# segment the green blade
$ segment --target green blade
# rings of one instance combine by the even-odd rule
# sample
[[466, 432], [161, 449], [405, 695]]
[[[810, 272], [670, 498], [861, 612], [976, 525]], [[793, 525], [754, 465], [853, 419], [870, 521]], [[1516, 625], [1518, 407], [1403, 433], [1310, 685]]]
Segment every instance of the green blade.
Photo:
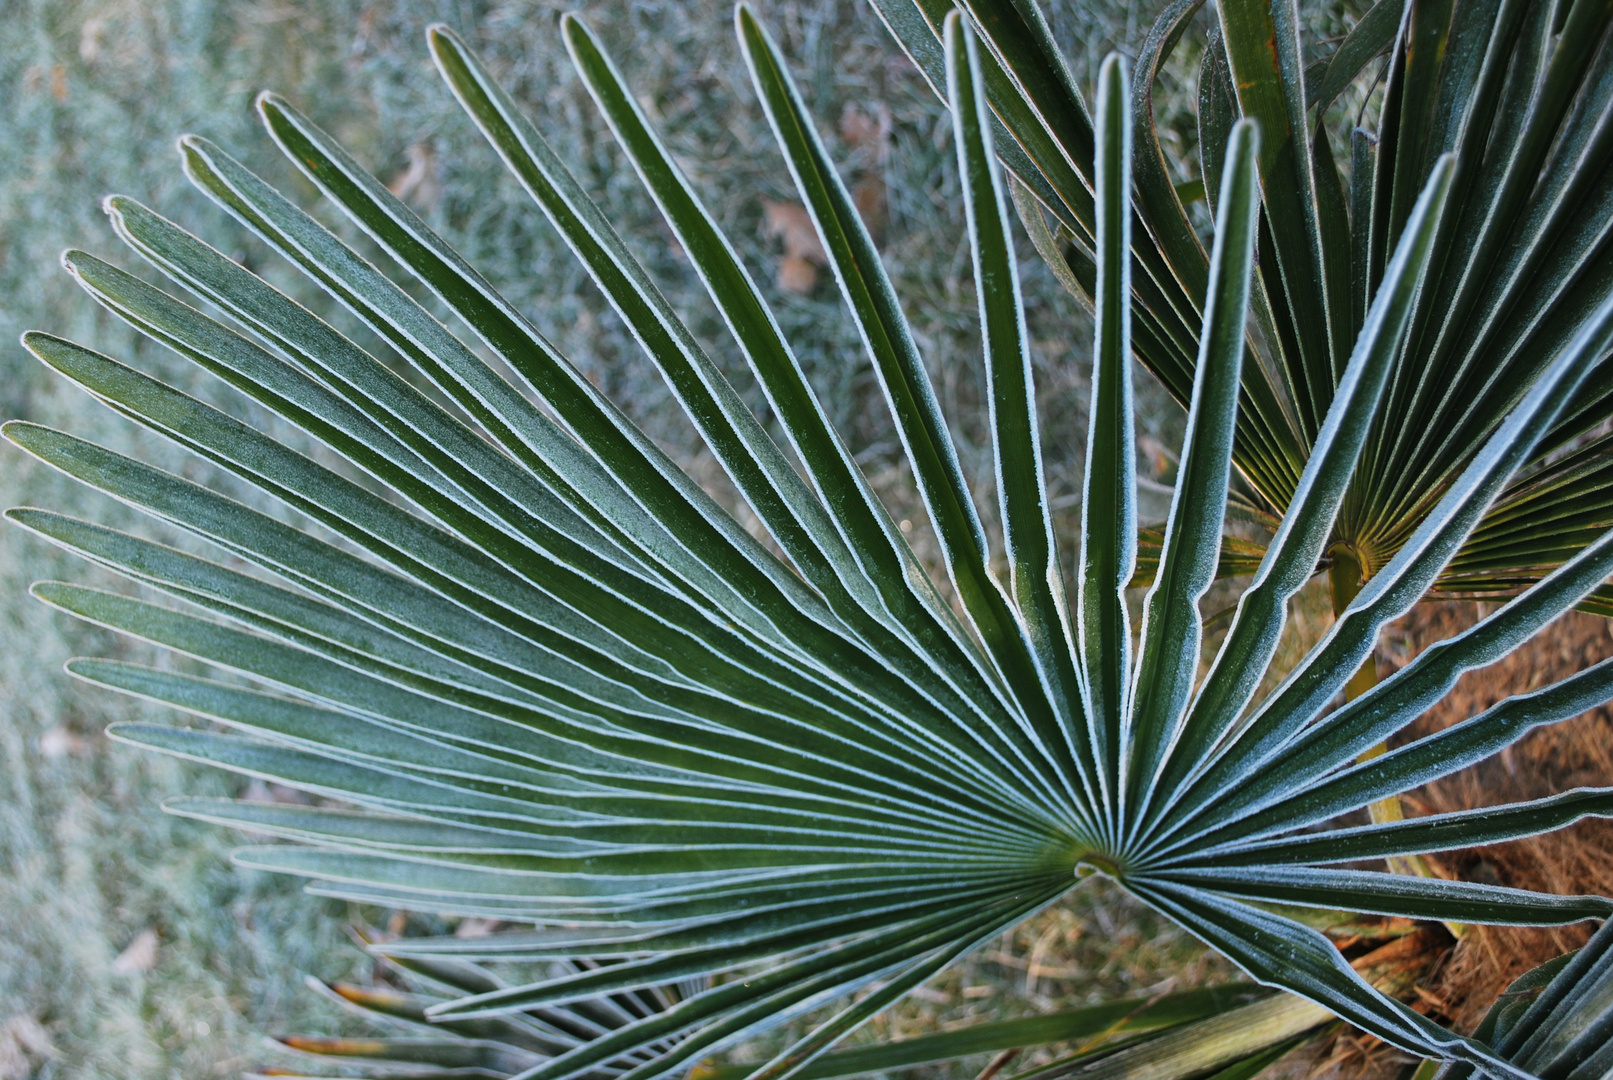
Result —
[[[1034, 1017], [972, 1024], [952, 1030], [830, 1053], [807, 1065], [798, 1076], [799, 1080], [830, 1080], [951, 1060], [967, 1056], [1064, 1041], [1093, 1044], [1093, 1053], [1112, 1048], [1113, 1040], [1175, 1027], [1234, 1009], [1255, 992], [1248, 984], [1234, 984], [1143, 999], [1126, 999]], [[718, 1066], [706, 1080], [744, 1080], [750, 1066]]]
[[1262, 139], [1260, 168], [1265, 210], [1280, 276], [1280, 289], [1295, 332], [1300, 370], [1290, 378], [1298, 394], [1303, 430], [1309, 442], [1320, 428], [1348, 357], [1348, 252], [1338, 250], [1338, 227], [1329, 219], [1323, 185], [1338, 178], [1319, 176], [1319, 169], [1332, 169], [1331, 161], [1315, 162], [1304, 102], [1298, 7], [1294, 0], [1283, 0], [1271, 5], [1250, 0], [1237, 0], [1219, 5], [1221, 31], [1242, 115], [1259, 121]]
[[1294, 995], [1277, 994], [1237, 1008], [1228, 1009], [1122, 1048], [1092, 1063], [1083, 1060], [1093, 1055], [1093, 1050], [1078, 1051], [1039, 1068], [1018, 1074], [1012, 1080], [1052, 1080], [1072, 1074], [1071, 1065], [1079, 1068], [1077, 1075], [1105, 1080], [1125, 1080], [1129, 1077], [1156, 1077], [1160, 1080], [1184, 1080], [1222, 1068], [1229, 1069], [1252, 1053], [1290, 1045], [1291, 1041], [1333, 1019], [1329, 1011]]
[[1222, 805], [1229, 810], [1260, 803], [1279, 791], [1293, 791], [1383, 743], [1447, 695], [1464, 672], [1496, 662], [1514, 652], [1558, 616], [1581, 601], [1613, 573], [1613, 532], [1608, 533], [1514, 600], [1458, 636], [1433, 643], [1400, 671], [1308, 728], [1282, 748], [1282, 779], [1268, 775], [1251, 777]]
[[1180, 860], [1186, 866], [1205, 860], [1223, 866], [1365, 860], [1489, 845], [1540, 834], [1566, 827], [1588, 816], [1613, 817], [1613, 788], [1581, 788], [1537, 800], [1425, 816], [1420, 818], [1325, 831], [1318, 834], [1268, 840], [1197, 851]]
[[1240, 836], [1276, 833], [1320, 821], [1416, 787], [1496, 754], [1536, 727], [1565, 720], [1613, 699], [1613, 661], [1604, 661], [1543, 689], [1506, 699], [1473, 718], [1339, 772], [1297, 791], [1287, 792], [1268, 809], [1251, 812], [1243, 808], [1229, 809], [1226, 816], [1249, 815], [1201, 836], [1197, 844], [1216, 844]]
[[1372, 987], [1351, 969], [1331, 942], [1320, 934], [1297, 923], [1232, 900], [1152, 879], [1128, 882], [1128, 887], [1176, 918], [1194, 934], [1232, 959], [1257, 979], [1309, 999], [1375, 1036], [1420, 1056], [1472, 1062], [1495, 1076], [1516, 1080], [1531, 1080], [1531, 1075], [1498, 1058], [1488, 1048], [1446, 1030]]
[[[1036, 693], [1042, 683], [1002, 586], [988, 569], [986, 539], [927, 373], [881, 260], [787, 73], [782, 55], [746, 6], [736, 8], [737, 31], [757, 92], [800, 192], [828, 252], [832, 267], [874, 364], [957, 593], [999, 671], [1022, 675], [1002, 692], [1016, 694], [1017, 712], [1034, 709], [1046, 716], [1047, 698]], [[1020, 751], [1029, 770], [1044, 778], [1054, 802], [1060, 802], [1064, 781], [1048, 772], [1046, 759], [1028, 746]], [[1031, 721], [1021, 715], [1018, 723], [1028, 727]]]
[[1221, 188], [1205, 318], [1187, 431], [1155, 581], [1146, 598], [1123, 762], [1127, 771], [1128, 829], [1142, 820], [1195, 684], [1202, 641], [1202, 619], [1197, 606], [1216, 576], [1225, 510], [1225, 500], [1211, 495], [1228, 489], [1258, 215], [1258, 130], [1253, 122], [1239, 121], [1229, 145]]
[[[510, 97], [448, 28], [436, 25], [428, 36], [438, 69], [458, 100], [577, 256], [659, 370], [683, 408], [742, 493], [797, 568], [837, 609], [854, 600], [866, 611], [878, 607], [868, 581], [822, 505], [672, 309], [597, 206]], [[704, 247], [691, 254], [710, 259]]]
[[1065, 777], [1078, 770], [1080, 793], [1089, 822], [1098, 816], [1097, 765], [1085, 736], [1087, 724], [1070, 636], [1064, 580], [1048, 506], [1033, 379], [1020, 290], [996, 160], [992, 152], [978, 56], [973, 37], [960, 15], [949, 18], [946, 28], [948, 87], [971, 245], [986, 364], [995, 473], [1012, 596], [1040, 678], [1040, 690], [1052, 703], [1058, 727], [1041, 731], [1043, 752], [1051, 754]]
[[1161, 794], [1151, 827], [1168, 813], [1183, 816], [1204, 800], [1184, 788], [1247, 707], [1276, 651], [1285, 625], [1288, 602], [1314, 573], [1373, 425], [1427, 261], [1434, 230], [1450, 181], [1452, 163], [1448, 161], [1429, 184], [1378, 293], [1299, 484], [1254, 581], [1240, 599], [1237, 613], [1219, 652], [1194, 701], [1162, 773]]
[[1095, 348], [1082, 509], [1082, 537], [1078, 570], [1077, 634], [1088, 698], [1088, 719], [1111, 830], [1118, 828], [1121, 736], [1130, 668], [1130, 623], [1124, 592], [1134, 570], [1136, 542], [1136, 473], [1130, 367], [1130, 112], [1127, 105], [1124, 64], [1115, 55], [1107, 58], [1100, 77], [1098, 101], [1098, 269]]
[[1431, 585], [1564, 406], [1593, 363], [1613, 344], [1613, 300], [1609, 300], [1554, 359], [1546, 375], [1537, 380], [1521, 403], [1511, 413], [1394, 558], [1369, 581], [1326, 636], [1252, 720], [1218, 766], [1219, 775], [1206, 775], [1199, 787], [1209, 795], [1224, 790], [1289, 739], [1299, 726], [1344, 684], [1372, 648], [1379, 626], [1407, 610]]
[[1274, 902], [1427, 920], [1495, 925], [1548, 926], [1605, 918], [1613, 911], [1613, 900], [1596, 896], [1569, 896], [1496, 886], [1381, 872], [1304, 867], [1159, 870], [1157, 878], [1200, 889], [1206, 889], [1263, 903]]
[[1323, 114], [1349, 84], [1354, 81], [1371, 61], [1386, 52], [1393, 44], [1407, 6], [1403, 0], [1377, 0], [1370, 9], [1360, 18], [1328, 60], [1324, 76], [1315, 94], [1307, 94], [1306, 108]]

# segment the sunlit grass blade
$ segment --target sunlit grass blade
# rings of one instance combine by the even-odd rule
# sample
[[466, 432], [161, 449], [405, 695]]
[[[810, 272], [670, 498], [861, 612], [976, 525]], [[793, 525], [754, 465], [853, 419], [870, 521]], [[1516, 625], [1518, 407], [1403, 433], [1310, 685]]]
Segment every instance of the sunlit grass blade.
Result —
[[[1267, 548], [1262, 543], [1223, 533], [1220, 542], [1220, 549], [1214, 576], [1219, 579], [1251, 576], [1257, 572], [1265, 556]], [[1164, 532], [1158, 529], [1144, 528], [1139, 531], [1136, 567], [1129, 588], [1150, 588], [1155, 582], [1164, 540]]]

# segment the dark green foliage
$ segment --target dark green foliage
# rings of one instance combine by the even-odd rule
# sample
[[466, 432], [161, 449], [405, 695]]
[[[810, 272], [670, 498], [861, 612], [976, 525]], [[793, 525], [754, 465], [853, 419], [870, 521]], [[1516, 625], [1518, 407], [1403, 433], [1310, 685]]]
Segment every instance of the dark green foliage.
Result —
[[[1118, 1048], [1095, 1068], [1108, 1077], [1146, 1061], [1176, 1077], [1226, 1067], [1236, 1077], [1332, 1013], [1403, 1049], [1521, 1079], [1529, 1074], [1482, 1043], [1441, 1028], [1362, 978], [1322, 934], [1269, 905], [1540, 926], [1606, 917], [1613, 901], [1334, 867], [1309, 830], [1322, 825], [1360, 860], [1508, 839], [1609, 810], [1606, 790], [1411, 822], [1340, 828], [1340, 817], [1502, 750], [1529, 730], [1613, 699], [1613, 666], [1603, 664], [1359, 766], [1359, 752], [1401, 729], [1466, 671], [1502, 656], [1589, 594], [1613, 567], [1613, 539], [1599, 538], [1477, 625], [1337, 711], [1327, 711], [1387, 623], [1421, 599], [1588, 386], [1613, 337], [1613, 301], [1603, 301], [1500, 414], [1370, 582], [1277, 691], [1257, 702], [1294, 592], [1314, 573], [1384, 417], [1461, 176], [1459, 155], [1439, 155], [1403, 215], [1357, 329], [1324, 319], [1311, 387], [1327, 386], [1270, 545], [1202, 685], [1195, 685], [1204, 632], [1198, 605], [1215, 577], [1249, 363], [1243, 329], [1261, 301], [1261, 170], [1282, 162], [1279, 111], [1229, 124], [1195, 329], [1186, 440], [1134, 651], [1126, 593], [1137, 562], [1133, 307], [1132, 105], [1118, 57], [1102, 67], [1090, 153], [1095, 356], [1077, 562], [1067, 576], [1047, 486], [1025, 316], [987, 98], [1000, 79], [963, 18], [949, 17], [941, 49], [981, 324], [1000, 539], [988, 532], [887, 270], [774, 42], [745, 6], [736, 27], [758, 93], [890, 406], [950, 582], [934, 581], [847, 447], [762, 295], [616, 68], [576, 17], [561, 26], [584, 83], [716, 305], [783, 440], [776, 440], [538, 128], [452, 30], [434, 28], [429, 47], [449, 86], [661, 374], [767, 541], [744, 529], [482, 275], [318, 126], [274, 94], [257, 102], [270, 136], [306, 179], [412, 280], [406, 286], [207, 139], [180, 141], [192, 183], [341, 304], [396, 367], [135, 199], [107, 200], [114, 230], [147, 263], [230, 318], [233, 328], [90, 254], [67, 252], [67, 270], [108, 311], [324, 445], [310, 456], [173, 386], [58, 336], [24, 335], [36, 357], [111, 407], [293, 512], [279, 519], [177, 473], [36, 423], [12, 422], [6, 437], [48, 464], [190, 536], [212, 559], [49, 510], [13, 509], [13, 522], [158, 596], [42, 581], [33, 592], [57, 609], [196, 661], [184, 669], [76, 659], [76, 677], [190, 713], [203, 725], [117, 724], [118, 739], [309, 792], [310, 806], [184, 799], [173, 810], [277, 839], [236, 853], [242, 865], [311, 877], [314, 891], [356, 902], [533, 924], [527, 933], [377, 944], [396, 963], [565, 962], [527, 981], [456, 980], [418, 1015], [466, 1037], [410, 1046], [459, 1075], [661, 1077], [832, 1002], [838, 1008], [750, 1075], [769, 1080], [802, 1073], [844, 1036], [973, 949], [1101, 873], [1284, 994], [1198, 1020], [1190, 1007], [1163, 1036]], [[464, 1027], [602, 1010], [614, 1021], [538, 1051]], [[1045, 92], [1074, 92], [1055, 70]]]
[[[1256, 501], [1278, 518], [1287, 510], [1415, 201], [1444, 154], [1454, 155], [1453, 185], [1436, 230], [1426, 276], [1396, 351], [1384, 411], [1370, 434], [1327, 546], [1341, 545], [1368, 578], [1388, 564], [1559, 350], [1591, 324], [1612, 282], [1613, 45], [1607, 32], [1613, 11], [1591, 0], [1379, 0], [1332, 50], [1316, 59], [1297, 0], [1234, 0], [1214, 8], [1199, 78], [1199, 181], [1173, 183], [1192, 163], [1170, 160], [1154, 122], [1153, 87], [1160, 65], [1190, 28], [1203, 0], [1178, 0], [1161, 12], [1139, 58], [1133, 89], [1139, 143], [1132, 276], [1136, 353], [1184, 404], [1191, 391], [1209, 258], [1182, 193], [1219, 200], [1220, 149], [1240, 115], [1261, 123], [1262, 212], [1235, 460]], [[1025, 0], [970, 0], [964, 5], [989, 47], [985, 69], [992, 107], [1005, 132], [1003, 161], [1035, 197], [1020, 208], [1048, 257], [1078, 295], [1096, 295], [1094, 125], [1035, 4]], [[1514, 474], [1434, 584], [1437, 596], [1512, 594], [1563, 562], [1613, 522], [1613, 447], [1600, 426], [1613, 415], [1613, 366], [1600, 362]], [[892, 32], [938, 87], [942, 78], [936, 49], [948, 0], [876, 0]], [[1588, 610], [1613, 613], [1601, 590], [1584, 602]], [[1354, 83], [1351, 112], [1331, 108]]]

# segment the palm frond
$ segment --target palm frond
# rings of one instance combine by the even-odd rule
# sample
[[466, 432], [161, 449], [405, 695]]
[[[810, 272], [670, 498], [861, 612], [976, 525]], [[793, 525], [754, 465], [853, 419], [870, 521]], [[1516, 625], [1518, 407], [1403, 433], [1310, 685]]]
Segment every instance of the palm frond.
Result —
[[[1234, 457], [1242, 476], [1279, 514], [1294, 505], [1303, 463], [1317, 452], [1323, 422], [1420, 193], [1446, 155], [1454, 155], [1454, 174], [1433, 235], [1427, 275], [1397, 340], [1386, 409], [1369, 435], [1332, 535], [1371, 576], [1387, 564], [1553, 356], [1592, 320], [1613, 279], [1608, 161], [1613, 151], [1608, 10], [1589, 1], [1556, 5], [1525, 0], [1384, 0], [1373, 5], [1329, 57], [1311, 63], [1297, 0], [1216, 4], [1199, 79], [1199, 181], [1213, 209], [1219, 202], [1223, 147], [1238, 117], [1256, 119], [1262, 128], [1260, 247]], [[1095, 134], [1083, 100], [1030, 0], [970, 0], [965, 9], [987, 46], [991, 106], [1012, 141], [1002, 159], [1026, 187], [1020, 213], [1066, 285], [1089, 300], [1096, 295]], [[1132, 282], [1135, 351], [1184, 405], [1190, 401], [1208, 280], [1207, 256], [1172, 179], [1194, 163], [1168, 161], [1154, 128], [1151, 93], [1156, 75], [1201, 9], [1200, 0], [1181, 0], [1164, 8], [1142, 48], [1133, 89], [1139, 135]], [[1609, 444], [1582, 438], [1613, 416], [1609, 366], [1602, 363], [1530, 454], [1527, 473], [1573, 475], [1574, 503], [1566, 507], [1526, 486], [1498, 501], [1433, 586], [1435, 597], [1515, 592], [1564, 561], [1608, 523]], [[934, 48], [948, 5], [935, 0], [875, 0], [896, 39], [935, 82]], [[1364, 92], [1385, 86], [1373, 115], [1339, 119], [1329, 110], [1353, 83]], [[1553, 462], [1575, 447], [1572, 469]]]
[[[1005, 62], [953, 14], [939, 38], [974, 258], [1008, 580], [1002, 582], [902, 310], [772, 40], [744, 6], [738, 32], [760, 96], [881, 378], [959, 602], [955, 611], [844, 449], [747, 273], [589, 31], [574, 18], [562, 28], [585, 82], [703, 278], [777, 414], [796, 461], [766, 433], [540, 133], [460, 40], [435, 28], [430, 48], [446, 80], [655, 362], [779, 552], [743, 529], [444, 242], [311, 122], [272, 94], [258, 103], [269, 133], [319, 190], [477, 337], [465, 343], [351, 247], [210, 143], [181, 140], [186, 175], [383, 339], [458, 411], [452, 411], [266, 282], [130, 198], [107, 201], [115, 231], [137, 255], [230, 319], [235, 328], [88, 254], [68, 252], [69, 272], [105, 308], [323, 444], [326, 464], [115, 360], [46, 333], [25, 336], [34, 355], [111, 407], [298, 516], [293, 524], [183, 476], [39, 424], [8, 424], [6, 437], [43, 461], [212, 549], [208, 558], [47, 510], [12, 509], [12, 521], [143, 588], [139, 595], [47, 581], [34, 594], [60, 610], [192, 659], [211, 674], [80, 658], [74, 676], [189, 713], [200, 725], [119, 724], [117, 739], [302, 789], [324, 800], [308, 808], [184, 800], [175, 811], [279, 839], [238, 852], [242, 865], [305, 876], [324, 895], [532, 925], [485, 941], [398, 942], [380, 950], [405, 966], [550, 959], [570, 967], [506, 985], [483, 981], [398, 1008], [452, 1033], [662, 996], [519, 1065], [522, 1080], [663, 1077], [809, 1012], [820, 1017], [751, 1076], [835, 1075], [831, 1047], [912, 988], [1100, 872], [1182, 924], [1280, 994], [1208, 1018], [1183, 1001], [1158, 1040], [1106, 1047], [1098, 1072], [1242, 1076], [1332, 1014], [1413, 1053], [1523, 1079], [1517, 1059], [1432, 1023], [1352, 966], [1322, 933], [1275, 906], [1547, 926], [1608, 916], [1612, 902], [1330, 866], [1534, 833], [1613, 808], [1605, 789], [1417, 821], [1337, 828], [1327, 821], [1504, 749], [1528, 730], [1613, 699], [1613, 668], [1602, 664], [1358, 766], [1359, 746], [1399, 731], [1469, 668], [1497, 660], [1604, 579], [1613, 541], [1601, 537], [1467, 633], [1329, 714], [1381, 625], [1417, 603], [1579, 405], [1613, 339], [1613, 301], [1602, 300], [1485, 433], [1327, 637], [1253, 710], [1292, 596], [1316, 566], [1397, 398], [1396, 360], [1417, 322], [1462, 175], [1460, 156], [1439, 158], [1406, 206], [1359, 331], [1342, 343], [1334, 309], [1306, 330], [1312, 428], [1283, 515], [1203, 685], [1196, 686], [1202, 599], [1221, 559], [1225, 490], [1248, 419], [1246, 320], [1263, 318], [1259, 179], [1305, 117], [1279, 108], [1229, 125], [1202, 296], [1168, 314], [1193, 330], [1188, 437], [1134, 656], [1125, 600], [1137, 557], [1129, 358], [1145, 325], [1128, 300], [1157, 266], [1135, 256], [1131, 102], [1123, 63], [1107, 63], [1088, 145], [1083, 110], [1064, 113], [1049, 142], [1101, 181], [1071, 217], [1090, 224], [1098, 329], [1079, 563], [1067, 579], [1048, 512], [1022, 309], [988, 103], [1047, 43], [1038, 21], [1022, 18]], [[442, 1068], [508, 1072], [507, 1051], [479, 1036], [420, 1049]], [[1335, 253], [1284, 240], [1282, 272]], [[1074, 89], [1062, 75], [1032, 88], [1054, 106]], [[954, 1050], [1026, 1034], [960, 1035]]]

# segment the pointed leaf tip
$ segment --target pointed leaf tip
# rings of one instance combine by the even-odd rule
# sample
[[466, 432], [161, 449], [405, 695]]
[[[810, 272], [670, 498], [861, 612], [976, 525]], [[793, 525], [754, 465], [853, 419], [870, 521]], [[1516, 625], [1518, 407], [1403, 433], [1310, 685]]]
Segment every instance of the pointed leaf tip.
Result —
[[766, 40], [767, 36], [749, 3], [744, 0], [739, 0], [734, 9], [734, 21], [737, 34], [743, 43], [744, 39], [748, 36], [755, 36]]
[[578, 50], [580, 45], [585, 43], [593, 47], [594, 51], [598, 51], [598, 46], [594, 44], [591, 29], [579, 11], [569, 10], [561, 15], [560, 26], [561, 34], [568, 52], [571, 56], [574, 64], [578, 63]]
[[427, 44], [434, 60], [440, 63], [443, 53], [448, 52], [462, 54], [469, 51], [468, 47], [460, 36], [447, 24], [439, 22], [427, 27]]
[[34, 441], [37, 434], [48, 430], [39, 425], [24, 420], [11, 420], [0, 426], [0, 434], [14, 444], [26, 450], [30, 450], [30, 443]]
[[61, 599], [65, 593], [71, 592], [74, 587], [65, 582], [54, 580], [42, 580], [31, 583], [28, 589], [29, 594], [35, 598], [53, 607], [64, 610], [69, 610]]

